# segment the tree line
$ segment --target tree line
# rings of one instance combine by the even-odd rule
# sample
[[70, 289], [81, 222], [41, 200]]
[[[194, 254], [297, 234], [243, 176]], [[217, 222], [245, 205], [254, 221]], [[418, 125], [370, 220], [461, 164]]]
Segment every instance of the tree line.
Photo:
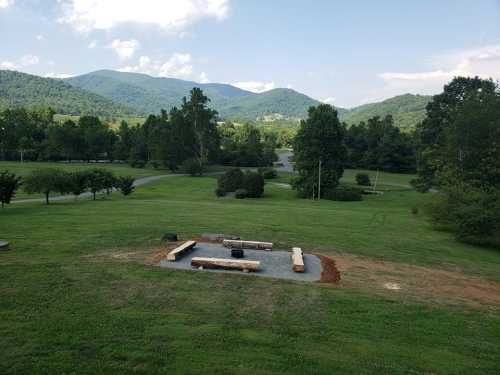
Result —
[[44, 168], [33, 171], [29, 176], [23, 178], [7, 171], [0, 172], [0, 201], [3, 209], [5, 204], [10, 204], [18, 189], [23, 186], [25, 191], [30, 194], [36, 193], [40, 193], [44, 195], [46, 204], [50, 204], [50, 193], [58, 193], [62, 195], [69, 194], [73, 194], [76, 198], [87, 191], [91, 193], [94, 201], [98, 192], [104, 191], [109, 195], [115, 189], [120, 191], [124, 196], [128, 196], [133, 192], [135, 179], [130, 176], [116, 176], [109, 170], [96, 168], [88, 171], [84, 171], [66, 172], [57, 168]]
[[268, 133], [264, 134], [253, 125], [235, 126], [231, 124], [218, 125], [216, 121], [217, 112], [209, 108], [209, 100], [198, 87], [191, 90], [189, 98], [183, 98], [179, 108], [175, 107], [168, 112], [163, 110], [159, 115], [150, 115], [142, 126], [131, 127], [124, 120], [116, 132], [96, 116], [81, 116], [78, 121], [68, 120], [61, 124], [54, 121], [54, 112], [50, 109], [28, 110], [21, 108], [6, 110], [0, 113], [0, 157], [4, 160], [37, 160], [41, 161], [74, 160], [90, 161], [95, 160], [116, 160], [127, 161], [133, 166], [142, 167], [149, 163], [157, 167], [161, 165], [174, 171], [186, 165], [197, 166], [201, 171], [205, 165], [218, 162], [238, 166], [252, 165], [257, 166], [271, 165], [276, 158], [275, 151], [277, 143], [276, 135]]

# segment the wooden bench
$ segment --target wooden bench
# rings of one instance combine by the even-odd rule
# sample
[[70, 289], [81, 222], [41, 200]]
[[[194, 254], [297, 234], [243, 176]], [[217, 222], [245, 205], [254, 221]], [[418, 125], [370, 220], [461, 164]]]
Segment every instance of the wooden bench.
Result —
[[292, 258], [293, 267], [292, 267], [294, 272], [298, 272], [301, 273], [305, 272], [305, 268], [304, 264], [303, 255], [302, 249], [297, 247], [293, 247], [291, 256]]
[[191, 261], [191, 267], [201, 268], [215, 269], [242, 270], [247, 272], [250, 271], [255, 271], [259, 270], [260, 266], [260, 261], [239, 260], [233, 259], [212, 258], [200, 257], [193, 257]]
[[187, 241], [181, 245], [170, 252], [167, 256], [167, 260], [170, 261], [175, 261], [179, 258], [185, 253], [189, 251], [191, 249], [196, 245], [196, 241]]
[[264, 250], [272, 250], [273, 246], [273, 243], [267, 242], [250, 241], [234, 240], [224, 240], [223, 242], [223, 246], [229, 248], [247, 249]]

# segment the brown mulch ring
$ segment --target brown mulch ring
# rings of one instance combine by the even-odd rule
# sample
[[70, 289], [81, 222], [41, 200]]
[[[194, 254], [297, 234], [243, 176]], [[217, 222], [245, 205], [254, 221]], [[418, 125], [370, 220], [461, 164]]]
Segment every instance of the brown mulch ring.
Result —
[[318, 255], [319, 259], [320, 258], [323, 270], [321, 276], [320, 283], [331, 283], [338, 284], [341, 279], [341, 275], [339, 270], [337, 269], [335, 261], [331, 258], [322, 255]]

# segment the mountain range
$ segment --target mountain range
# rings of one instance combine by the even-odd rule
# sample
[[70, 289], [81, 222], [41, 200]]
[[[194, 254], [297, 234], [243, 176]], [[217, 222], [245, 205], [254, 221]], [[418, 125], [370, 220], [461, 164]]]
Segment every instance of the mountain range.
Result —
[[[74, 115], [89, 114], [109, 117], [134, 115], [143, 116], [176, 106], [180, 106], [182, 97], [187, 96], [193, 87], [200, 87], [211, 100], [210, 106], [217, 110], [221, 118], [239, 121], [253, 121], [264, 118], [297, 119], [306, 117], [308, 107], [320, 104], [320, 102], [292, 89], [279, 88], [261, 93], [253, 93], [228, 84], [214, 83], [200, 83], [171, 78], [153, 77], [145, 74], [102, 70], [61, 80], [41, 77], [13, 71], [0, 70], [0, 109], [18, 106], [32, 107], [51, 106], [57, 113]], [[366, 120], [374, 116], [393, 115], [396, 124], [402, 127], [412, 127], [425, 117], [425, 107], [432, 97], [407, 94], [388, 99], [382, 102], [368, 104], [349, 109], [337, 108], [341, 120], [351, 124]]]

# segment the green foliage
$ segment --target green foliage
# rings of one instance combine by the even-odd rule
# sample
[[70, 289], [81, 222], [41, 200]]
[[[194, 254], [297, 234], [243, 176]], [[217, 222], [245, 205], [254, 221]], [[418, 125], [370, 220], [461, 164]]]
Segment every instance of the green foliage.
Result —
[[247, 198], [248, 194], [248, 193], [246, 189], [240, 188], [235, 191], [235, 198], [238, 199], [243, 199]]
[[247, 197], [254, 198], [259, 198], [263, 195], [264, 191], [264, 186], [265, 182], [263, 176], [258, 173], [249, 171], [245, 173], [244, 180], [244, 187], [247, 193]]
[[370, 119], [376, 117], [384, 118], [389, 115], [393, 116], [395, 126], [402, 129], [408, 129], [413, 128], [425, 118], [425, 108], [433, 97], [427, 96], [406, 94], [388, 99], [378, 103], [373, 103], [367, 104], [339, 113], [340, 120], [350, 125], [358, 124], [362, 122], [366, 122]]
[[371, 186], [369, 175], [365, 173], [357, 173], [355, 177], [356, 181], [357, 184], [361, 186]]
[[93, 196], [93, 200], [96, 200], [96, 193], [102, 190], [112, 188], [111, 175], [108, 171], [101, 169], [96, 168], [88, 172], [88, 187]]
[[244, 186], [245, 176], [241, 169], [237, 168], [233, 168], [223, 173], [225, 174], [218, 178], [218, 187], [225, 192], [233, 192], [240, 188]]
[[448, 186], [443, 192], [438, 194], [433, 203], [431, 213], [434, 222], [437, 226], [453, 232], [457, 239], [472, 244], [500, 247], [500, 190], [485, 190], [468, 185], [458, 184], [453, 186]]
[[42, 168], [34, 171], [24, 179], [24, 188], [27, 193], [43, 193], [45, 196], [46, 204], [49, 204], [49, 196], [51, 192], [58, 192], [62, 194], [70, 192], [70, 186], [68, 177], [66, 173], [60, 169], [54, 168]]
[[218, 186], [215, 190], [215, 195], [218, 197], [222, 197], [226, 195], [226, 190], [225, 192], [224, 188]]
[[348, 155], [347, 166], [351, 168], [374, 169], [390, 172], [405, 173], [414, 172], [415, 166], [414, 137], [412, 133], [402, 133], [398, 127], [394, 126], [392, 116], [387, 116], [382, 119], [376, 117], [369, 119], [367, 125], [363, 122], [358, 125], [354, 125], [348, 128], [346, 132], [346, 144], [348, 151]]
[[197, 158], [192, 158], [185, 160], [183, 163], [183, 168], [184, 172], [194, 177], [198, 177], [202, 175], [204, 171], [204, 167]]
[[277, 172], [274, 168], [264, 167], [260, 167], [262, 168], [258, 168], [258, 173], [262, 175], [264, 179], [274, 179], [278, 177], [278, 173]]
[[134, 183], [135, 179], [131, 176], [121, 176], [123, 177], [118, 177], [116, 181], [116, 185], [117, 189], [119, 189], [124, 196], [127, 196], [131, 194], [134, 190]]
[[0, 70], [0, 85], [1, 89], [0, 102], [0, 110], [23, 106], [32, 109], [43, 107], [49, 107], [58, 113], [64, 114], [81, 115], [112, 116], [133, 114], [133, 110], [121, 104], [116, 104], [112, 101], [104, 97], [77, 87], [72, 86], [58, 79], [43, 78], [36, 76], [14, 71]]
[[358, 188], [352, 187], [345, 185], [340, 185], [335, 188], [326, 191], [324, 197], [326, 199], [336, 201], [362, 201], [362, 191]]
[[74, 195], [78, 197], [80, 195], [85, 192], [88, 187], [88, 183], [89, 177], [87, 171], [77, 171], [73, 172], [67, 172], [68, 176], [68, 182], [70, 186], [68, 190]]
[[295, 167], [298, 172], [298, 176], [292, 181], [293, 188], [296, 189], [300, 197], [318, 197], [319, 170], [321, 161], [321, 188], [322, 194], [327, 191], [334, 190], [343, 174], [347, 153], [344, 143], [344, 129], [340, 123], [337, 116], [337, 111], [330, 105], [323, 104], [309, 109], [309, 116], [307, 120], [302, 122], [294, 143], [294, 152]]
[[22, 178], [19, 176], [6, 170], [0, 173], [0, 201], [3, 209], [5, 204], [10, 204], [11, 201], [15, 196], [17, 190], [20, 186], [22, 182]]

